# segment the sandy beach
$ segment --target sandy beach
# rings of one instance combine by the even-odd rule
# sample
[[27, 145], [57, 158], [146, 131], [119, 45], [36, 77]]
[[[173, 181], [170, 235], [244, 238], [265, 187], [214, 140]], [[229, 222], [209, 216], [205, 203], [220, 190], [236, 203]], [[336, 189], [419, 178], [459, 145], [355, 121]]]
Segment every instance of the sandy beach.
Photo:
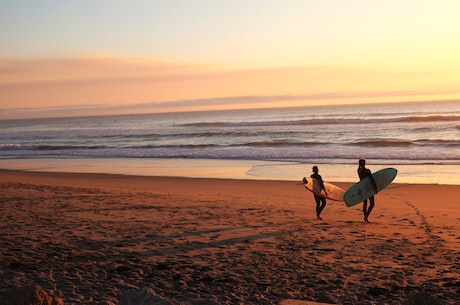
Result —
[[[277, 181], [171, 178], [92, 174], [46, 173], [1, 170], [0, 175], [0, 296], [4, 301], [17, 287], [40, 286], [50, 295], [60, 299], [65, 304], [121, 304], [120, 297], [128, 291], [148, 291], [166, 304], [293, 304], [304, 301], [338, 304], [415, 304], [415, 297], [433, 298], [431, 304], [460, 304], [460, 185], [442, 185], [392, 184], [376, 196], [376, 205], [367, 225], [363, 222], [361, 204], [348, 208], [344, 203], [329, 201], [322, 215], [323, 221], [316, 220], [313, 196], [299, 182]], [[352, 183], [336, 183], [346, 190]]]

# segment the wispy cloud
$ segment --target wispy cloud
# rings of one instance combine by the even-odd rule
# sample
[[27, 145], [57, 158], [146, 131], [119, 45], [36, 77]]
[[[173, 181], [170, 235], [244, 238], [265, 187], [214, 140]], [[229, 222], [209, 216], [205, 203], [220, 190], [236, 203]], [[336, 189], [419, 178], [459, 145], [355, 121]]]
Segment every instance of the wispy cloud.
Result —
[[284, 67], [251, 69], [233, 68], [215, 64], [197, 64], [168, 59], [136, 58], [123, 58], [100, 56], [86, 56], [74, 58], [0, 58], [0, 117], [5, 118], [39, 116], [63, 116], [143, 112], [265, 107], [307, 105], [326, 103], [377, 101], [384, 99], [407, 98], [418, 96], [425, 98], [442, 95], [447, 97], [460, 96], [460, 88], [457, 84], [459, 71], [386, 71], [374, 69], [336, 66]]
[[[340, 104], [344, 99], [350, 103], [362, 103], [375, 102], [379, 101], [383, 98], [396, 98], [396, 101], [417, 101], [415, 100], [435, 101], [434, 98], [440, 94], [439, 92], [419, 91], [396, 91], [394, 92], [357, 92], [353, 93], [345, 92], [299, 95], [250, 96], [216, 97], [217, 98], [181, 100], [153, 102], [124, 105], [94, 104], [63, 106], [41, 107], [26, 107], [18, 108], [0, 109], [0, 119], [31, 118], [83, 116], [96, 115], [129, 114], [180, 111], [193, 111], [208, 110], [231, 109], [248, 109], [261, 107], [270, 108], [270, 107], [320, 105], [326, 100], [331, 104]], [[460, 95], [460, 90], [443, 92], [441, 96]]]

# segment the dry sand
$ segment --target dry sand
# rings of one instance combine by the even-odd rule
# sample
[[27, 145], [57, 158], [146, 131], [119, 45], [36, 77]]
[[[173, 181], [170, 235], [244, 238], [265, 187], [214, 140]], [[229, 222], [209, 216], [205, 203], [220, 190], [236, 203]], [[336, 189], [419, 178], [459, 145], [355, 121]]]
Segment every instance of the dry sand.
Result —
[[[343, 304], [409, 304], [411, 298], [419, 294], [430, 295], [441, 304], [460, 304], [460, 186], [394, 184], [376, 196], [376, 206], [370, 217], [371, 224], [363, 223], [361, 204], [348, 209], [343, 203], [329, 201], [322, 215], [323, 221], [316, 220], [313, 196], [296, 182], [141, 177], [116, 175], [45, 173], [0, 171], [0, 297], [17, 287], [40, 285], [51, 295], [61, 298], [65, 304], [117, 304], [120, 294], [132, 289], [149, 289], [173, 304], [297, 304], [296, 300]], [[345, 190], [351, 184], [339, 183]]]

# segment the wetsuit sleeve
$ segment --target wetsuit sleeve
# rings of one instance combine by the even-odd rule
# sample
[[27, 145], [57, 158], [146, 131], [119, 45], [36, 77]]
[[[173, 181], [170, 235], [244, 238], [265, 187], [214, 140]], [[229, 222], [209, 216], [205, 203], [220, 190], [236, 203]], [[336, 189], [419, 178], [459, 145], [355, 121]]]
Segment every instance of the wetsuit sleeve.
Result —
[[376, 192], [376, 193], [378, 192], [378, 188], [375, 180], [373, 176], [372, 175], [371, 171], [369, 169], [369, 173], [370, 179], [373, 185]]
[[361, 180], [368, 176], [371, 181], [372, 184], [376, 192], [378, 192], [378, 188], [374, 178], [373, 177], [371, 171], [368, 169], [359, 168], [357, 171], [360, 179]]
[[326, 193], [326, 190], [324, 184], [324, 183], [321, 176], [319, 175], [318, 174], [318, 178], [320, 182], [322, 190], [323, 189]]

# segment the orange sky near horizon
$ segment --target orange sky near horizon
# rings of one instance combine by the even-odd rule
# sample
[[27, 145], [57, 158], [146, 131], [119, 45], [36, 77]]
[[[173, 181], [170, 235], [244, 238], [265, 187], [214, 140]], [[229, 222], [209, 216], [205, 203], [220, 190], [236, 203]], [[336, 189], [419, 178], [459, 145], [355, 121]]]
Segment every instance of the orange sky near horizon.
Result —
[[0, 4], [0, 35], [4, 39], [0, 51], [0, 119], [49, 116], [201, 110], [334, 104], [460, 99], [460, 41], [456, 38], [460, 33], [459, 2], [450, 0], [435, 0], [373, 2], [358, 0], [345, 3], [335, 0], [316, 2], [296, 1], [288, 5], [277, 1], [233, 1], [224, 5], [208, 0], [198, 0], [192, 4], [174, 1], [165, 3], [136, 0], [130, 4], [119, 2], [110, 5], [84, 0], [77, 3], [67, 3], [53, 0], [40, 6], [32, 3], [6, 2]]
[[[11, 115], [23, 113], [22, 108], [32, 112], [40, 108], [44, 113], [48, 108], [59, 109], [102, 110], [110, 111], [110, 107], [127, 106], [111, 112], [129, 112], [130, 105], [133, 112], [143, 110], [158, 111], [222, 109], [286, 106], [304, 106], [308, 105], [392, 101], [404, 101], [455, 98], [460, 97], [460, 88], [457, 84], [458, 71], [433, 71], [426, 73], [413, 71], [394, 71], [379, 69], [333, 66], [317, 66], [305, 67], [234, 69], [216, 65], [175, 63], [140, 59], [99, 57], [97, 58], [78, 58], [34, 60], [0, 60], [0, 66], [9, 73], [0, 75], [1, 100], [9, 103], [1, 105], [5, 114], [7, 109]], [[244, 97], [261, 97], [256, 101], [244, 101]], [[219, 99], [228, 99], [226, 104], [214, 104]], [[228, 102], [231, 97], [241, 97], [238, 101]], [[196, 103], [197, 100], [209, 100], [208, 103]], [[173, 103], [181, 100], [180, 108]], [[182, 102], [191, 101], [187, 106]]]

